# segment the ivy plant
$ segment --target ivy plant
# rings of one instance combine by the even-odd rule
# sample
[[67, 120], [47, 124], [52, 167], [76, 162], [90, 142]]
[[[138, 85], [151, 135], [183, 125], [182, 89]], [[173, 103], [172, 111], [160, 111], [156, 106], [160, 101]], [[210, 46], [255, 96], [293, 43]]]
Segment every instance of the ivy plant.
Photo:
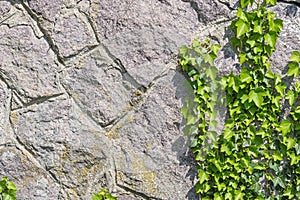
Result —
[[[283, 82], [285, 78], [299, 78], [300, 67], [299, 69], [300, 56], [298, 51], [293, 51], [288, 65], [289, 69], [284, 76], [271, 71], [269, 59], [276, 48], [276, 41], [283, 27], [282, 20], [275, 18], [275, 14], [268, 10], [267, 6], [276, 4], [276, 0], [257, 1], [251, 0], [240, 0], [240, 6], [237, 11], [235, 20], [230, 24], [235, 36], [231, 39], [232, 45], [238, 56], [241, 67], [239, 75], [231, 73], [219, 78], [218, 71], [214, 64], [214, 60], [217, 56], [220, 46], [209, 41], [201, 42], [195, 40], [190, 47], [183, 46], [180, 50], [180, 63], [182, 70], [186, 72], [194, 92], [194, 99], [189, 99], [181, 110], [187, 123], [187, 133], [191, 138], [191, 146], [195, 154], [198, 168], [198, 181], [196, 185], [196, 192], [200, 194], [203, 199], [229, 200], [250, 199], [300, 199], [300, 83], [294, 80], [289, 87]], [[227, 117], [223, 129], [218, 134], [216, 117], [218, 113], [218, 106], [225, 106], [227, 110]]]
[[101, 189], [98, 193], [94, 194], [93, 198], [91, 199], [94, 200], [116, 200], [117, 198], [111, 195], [113, 194], [109, 193], [107, 189]]
[[15, 193], [16, 195], [17, 188], [13, 182], [14, 181], [10, 181], [9, 182], [8, 177], [2, 177], [1, 181], [0, 182], [0, 200], [16, 200]]

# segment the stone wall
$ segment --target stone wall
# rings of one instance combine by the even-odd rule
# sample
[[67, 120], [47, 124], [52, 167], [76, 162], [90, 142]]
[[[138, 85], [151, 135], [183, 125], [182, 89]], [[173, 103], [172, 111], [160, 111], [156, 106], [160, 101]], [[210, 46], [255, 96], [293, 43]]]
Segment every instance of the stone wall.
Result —
[[[230, 47], [228, 40], [230, 21], [234, 15], [237, 4], [237, 0], [43, 0], [29, 0], [25, 2], [14, 0], [0, 0], [0, 177], [7, 176], [14, 181], [18, 188], [17, 198], [24, 200], [89, 199], [102, 188], [109, 188], [111, 192], [121, 200], [148, 199], [193, 200], [197, 199], [194, 187], [197, 177], [197, 173], [193, 156], [189, 149], [189, 143], [182, 131], [183, 124], [180, 109], [189, 92], [184, 75], [178, 69], [176, 56], [181, 45], [188, 44], [195, 38], [203, 39], [211, 37], [223, 45], [217, 64], [221, 71], [227, 72], [231, 70], [238, 72], [236, 65], [236, 57]], [[291, 51], [300, 49], [300, 27], [299, 0], [281, 0], [273, 9], [278, 16], [284, 19], [284, 29], [278, 42], [278, 48], [273, 57], [273, 68], [278, 71], [285, 70]]]

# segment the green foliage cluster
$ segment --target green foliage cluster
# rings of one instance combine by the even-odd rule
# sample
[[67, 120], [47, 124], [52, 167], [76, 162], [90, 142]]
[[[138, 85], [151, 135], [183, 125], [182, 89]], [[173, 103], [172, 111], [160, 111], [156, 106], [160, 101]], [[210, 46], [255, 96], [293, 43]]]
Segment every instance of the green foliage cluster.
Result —
[[92, 200], [116, 200], [116, 197], [112, 196], [111, 193], [109, 193], [107, 189], [101, 189], [96, 195], [95, 193]]
[[[218, 69], [213, 65], [220, 46], [206, 41], [202, 43], [194, 40], [191, 47], [183, 46], [180, 50], [180, 61], [183, 71], [187, 72], [195, 96], [194, 100], [187, 100], [187, 104], [181, 110], [187, 122], [187, 132], [191, 137], [191, 146], [195, 154], [198, 165], [198, 176], [199, 180], [196, 185], [196, 192], [202, 195], [202, 199], [230, 200], [249, 199], [300, 199], [300, 83], [295, 81], [288, 87], [283, 81], [283, 77], [270, 69], [269, 59], [275, 49], [276, 41], [283, 26], [282, 20], [275, 18], [275, 14], [268, 10], [267, 5], [276, 5], [276, 0], [267, 0], [263, 2], [254, 2], [254, 0], [240, 0], [241, 7], [237, 10], [236, 19], [232, 22], [230, 27], [234, 31], [235, 35], [231, 40], [233, 46], [236, 50], [242, 68], [239, 76], [231, 73], [218, 79]], [[284, 78], [299, 77], [300, 54], [295, 50], [290, 58], [289, 68]], [[217, 123], [216, 118], [218, 106], [226, 106], [228, 114], [222, 134], [217, 134], [216, 129]], [[287, 112], [284, 105], [290, 108]], [[255, 3], [257, 4], [256, 8], [252, 9]]]
[[14, 181], [10, 181], [9, 182], [8, 177], [2, 177], [1, 181], [0, 182], [0, 200], [16, 200], [15, 196], [17, 189], [17, 188], [13, 182]]

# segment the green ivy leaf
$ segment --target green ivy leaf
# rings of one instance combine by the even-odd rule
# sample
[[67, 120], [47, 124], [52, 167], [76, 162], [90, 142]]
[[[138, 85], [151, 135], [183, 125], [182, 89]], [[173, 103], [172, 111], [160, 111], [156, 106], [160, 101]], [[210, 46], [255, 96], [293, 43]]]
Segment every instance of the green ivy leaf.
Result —
[[190, 147], [192, 147], [192, 148], [197, 146], [198, 145], [198, 141], [197, 138], [192, 138], [191, 140]]
[[[263, 33], [263, 28], [261, 24], [261, 20], [257, 20], [253, 22], [254, 27], [253, 32], [261, 34]], [[253, 47], [252, 45], [251, 47]]]
[[283, 21], [280, 19], [277, 19], [269, 21], [270, 31], [273, 31], [277, 33], [280, 32], [283, 27]]
[[274, 185], [275, 188], [277, 185], [278, 185], [283, 188], [285, 188], [285, 184], [283, 180], [279, 177], [275, 177], [272, 181]]
[[266, 77], [271, 79], [275, 79], [273, 78], [275, 77], [273, 72], [271, 71], [273, 70], [268, 70], [267, 74], [266, 72]]
[[235, 195], [234, 200], [243, 200], [244, 195], [245, 197], [245, 192], [244, 194], [241, 190], [237, 190], [235, 193]]
[[235, 23], [237, 24], [235, 24], [237, 28], [237, 32], [236, 35], [237, 33], [237, 38], [239, 38], [243, 35], [249, 31], [250, 27], [248, 23], [240, 19]]
[[275, 86], [276, 91], [282, 96], [284, 96], [284, 90], [286, 89], [286, 85], [285, 84], [281, 82], [280, 84], [279, 82], [279, 84]]
[[3, 195], [2, 193], [3, 200], [15, 200], [17, 199], [9, 194], [5, 193]]
[[228, 193], [225, 194], [225, 200], [232, 200], [233, 198], [232, 194], [228, 192]]
[[236, 16], [242, 20], [246, 22], [248, 21], [247, 17], [245, 13], [242, 8], [238, 8], [238, 10]]
[[279, 151], [275, 151], [272, 155], [272, 156], [275, 162], [276, 161], [281, 161], [283, 159], [281, 153]]
[[292, 190], [293, 189], [289, 188], [288, 189], [287, 188], [283, 194], [283, 196], [285, 196], [289, 199], [291, 199], [295, 196], [292, 192]]
[[188, 53], [188, 48], [186, 46], [182, 46], [180, 49], [179, 53], [181, 54], [179, 55], [183, 55], [181, 56], [186, 57]]
[[209, 176], [205, 171], [201, 169], [198, 173], [199, 183], [201, 184], [206, 181], [209, 180]]
[[248, 61], [247, 55], [244, 53], [240, 53], [239, 56], [239, 60], [241, 65], [247, 61]]
[[292, 106], [293, 106], [293, 105], [295, 102], [295, 96], [296, 96], [294, 91], [290, 90], [289, 90], [286, 96], [286, 99], [289, 100], [289, 105]]
[[238, 39], [234, 37], [230, 39], [230, 40], [232, 44], [234, 49], [242, 48], [242, 44], [241, 40]]
[[208, 77], [213, 80], [215, 80], [217, 76], [218, 69], [216, 67], [212, 66], [208, 68], [207, 67], [206, 73], [207, 77]]
[[276, 5], [277, 0], [266, 0], [266, 2], [267, 4]]
[[[279, 173], [280, 172], [279, 165], [280, 164], [275, 163], [274, 164], [271, 160], [269, 164], [270, 169], [272, 169], [276, 172], [274, 173]], [[274, 160], [276, 161], [275, 158]]]
[[230, 140], [230, 138], [234, 135], [234, 131], [230, 130], [231, 129], [226, 129], [223, 134], [224, 139], [226, 140]]
[[292, 123], [288, 120], [283, 120], [280, 125], [279, 128], [280, 132], [281, 131], [284, 137], [287, 133], [291, 132], [292, 127]]
[[285, 145], [287, 146], [287, 150], [291, 149], [292, 148], [293, 148], [296, 143], [296, 140], [292, 138], [288, 137], [290, 138], [286, 138], [285, 136], [284, 141]]
[[291, 152], [287, 152], [287, 154], [289, 157], [291, 161], [291, 165], [293, 165], [297, 164], [300, 160], [300, 156], [296, 156], [294, 152], [290, 153]]
[[255, 40], [248, 39], [246, 42], [248, 44], [249, 44], [251, 48], [252, 48], [257, 44]]
[[8, 181], [7, 186], [8, 189], [11, 190], [17, 190], [17, 188], [13, 182], [12, 181]]
[[270, 32], [264, 35], [265, 42], [266, 42], [273, 48], [275, 48], [276, 44], [277, 36], [277, 34], [273, 32]]
[[220, 50], [220, 45], [218, 44], [212, 44], [211, 47], [212, 52], [217, 56], [218, 54], [219, 48]]
[[240, 0], [240, 3], [242, 8], [246, 8], [248, 5], [252, 5], [253, 4], [253, 0]]
[[296, 62], [299, 63], [300, 61], [300, 53], [297, 51], [293, 51], [291, 57], [290, 56], [290, 61]]
[[264, 93], [256, 93], [256, 92], [252, 90], [249, 94], [249, 102], [252, 102], [253, 101], [258, 108], [261, 108], [262, 103], [263, 105], [264, 97], [263, 99]]
[[287, 76], [292, 76], [297, 77], [299, 75], [300, 71], [299, 64], [296, 62], [292, 62], [288, 64], [289, 68], [287, 74]]
[[249, 69], [243, 68], [241, 72], [240, 77], [241, 81], [246, 83], [250, 83], [253, 79], [249, 71], [247, 70]]
[[196, 185], [196, 193], [198, 193], [202, 194], [207, 193], [210, 189], [211, 188], [209, 184], [208, 183], [202, 184], [201, 185], [198, 181]]
[[213, 53], [209, 53], [211, 54], [206, 54], [204, 57], [204, 61], [210, 65], [210, 66], [214, 66], [214, 60], [216, 57], [217, 56]]
[[187, 119], [187, 124], [185, 125], [192, 125], [196, 123], [197, 121], [197, 117], [194, 115], [193, 114], [189, 114], [186, 119]]

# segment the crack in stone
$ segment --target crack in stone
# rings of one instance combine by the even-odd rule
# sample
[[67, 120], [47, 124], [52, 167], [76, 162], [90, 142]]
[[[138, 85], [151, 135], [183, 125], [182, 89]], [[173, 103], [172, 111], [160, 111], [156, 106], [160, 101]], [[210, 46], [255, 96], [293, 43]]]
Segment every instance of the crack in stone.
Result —
[[37, 22], [38, 27], [43, 34], [43, 37], [48, 44], [49, 46], [55, 54], [57, 58], [57, 59], [61, 64], [65, 66], [65, 62], [63, 57], [60, 54], [59, 49], [53, 40], [50, 35], [47, 31], [41, 24], [38, 16], [37, 15], [26, 3], [22, 2], [22, 6], [24, 7], [26, 11], [33, 20]]
[[87, 18], [88, 22], [90, 25], [92, 29], [97, 42], [100, 44], [102, 44], [99, 36], [97, 32], [97, 29], [94, 22], [93, 23], [93, 19], [86, 13], [80, 10], [77, 10], [81, 13]]
[[[18, 95], [19, 96], [23, 96], [25, 98], [30, 99], [32, 98], [23, 93], [16, 87], [13, 85], [13, 81], [8, 77], [10, 76], [7, 76], [5, 71], [2, 69], [0, 69], [0, 79], [7, 87], [13, 91], [15, 91]], [[24, 102], [20, 99], [23, 104]]]
[[194, 9], [197, 14], [198, 21], [201, 22], [203, 21], [200, 19], [206, 19], [206, 17], [201, 11], [199, 7], [198, 3], [193, 0], [183, 0], [181, 1], [190, 3], [191, 7]]
[[67, 56], [63, 58], [65, 62], [67, 62], [71, 60], [71, 59], [81, 55], [87, 54], [97, 48], [100, 45], [96, 44], [98, 45], [90, 45], [86, 46], [79, 50], [78, 51], [78, 52]]
[[228, 2], [226, 2], [219, 0], [218, 1], [218, 2], [224, 5], [231, 11], [235, 10], [237, 9], [235, 9], [230, 6], [230, 2], [226, 1]]
[[172, 6], [171, 3], [166, 0], [157, 0], [161, 3], [169, 6]]
[[12, 14], [0, 21], [0, 25], [4, 24], [2, 23], [14, 16], [16, 13], [14, 13]]
[[[48, 170], [46, 170], [48, 173], [57, 184], [60, 185], [61, 189], [60, 187], [60, 193], [59, 195], [65, 196], [69, 196], [65, 190], [65, 188], [69, 188], [69, 187], [60, 181], [52, 171]], [[59, 200], [60, 198], [63, 199], [61, 196], [58, 196]], [[76, 195], [78, 195], [77, 192]], [[61, 194], [62, 193], [64, 194]]]
[[[112, 125], [109, 129], [106, 129], [107, 132], [109, 132], [113, 130], [118, 127], [119, 124], [122, 123], [123, 119], [124, 119], [134, 112], [138, 111], [142, 106], [145, 102], [148, 96], [151, 92], [156, 84], [157, 84], [158, 80], [164, 77], [168, 74], [170, 70], [176, 70], [176, 66], [167, 66], [162, 72], [151, 81], [147, 87], [147, 88], [143, 86], [143, 90], [139, 90], [139, 89], [136, 91], [140, 91], [139, 98], [137, 102], [137, 103], [131, 101], [128, 103], [130, 103], [132, 107], [123, 115], [119, 117], [118, 118]], [[170, 65], [174, 64], [172, 61], [168, 64]]]
[[[45, 169], [44, 165], [35, 157], [36, 155], [36, 153], [31, 149], [32, 148], [37, 152], [39, 151], [33, 147], [35, 146], [31, 146], [31, 148], [29, 148], [20, 138], [17, 134], [12, 121], [11, 117], [9, 117], [9, 124], [15, 137], [14, 138], [14, 144], [13, 143], [10, 145], [14, 145], [17, 149], [22, 152], [22, 154], [26, 156], [36, 167], [44, 171], [45, 172], [49, 172], [49, 171]], [[53, 180], [59, 185], [61, 185], [59, 181], [49, 173], [48, 173]], [[12, 105], [12, 96], [11, 94], [10, 101], [10, 107], [9, 113], [13, 112], [12, 111], [11, 109]]]
[[[50, 99], [63, 95], [64, 93], [53, 94], [48, 96], [42, 96], [34, 98], [31, 97], [24, 94], [12, 84], [13, 81], [6, 75], [4, 70], [0, 69], [0, 80], [11, 90], [16, 98], [15, 100], [17, 100], [20, 105], [20, 107], [14, 109], [13, 110], [11, 105], [11, 111], [15, 111], [24, 108], [26, 108], [32, 105], [37, 104], [37, 105], [42, 103]], [[29, 100], [29, 102], [27, 103], [23, 101], [21, 97], [25, 97], [24, 98]], [[8, 80], [10, 81], [7, 81]]]
[[294, 6], [300, 7], [300, 1], [291, 1], [281, 0], [277, 0], [277, 2], [281, 2], [282, 3], [296, 5]]
[[123, 80], [127, 81], [128, 82], [135, 88], [140, 90], [144, 92], [146, 92], [147, 88], [136, 81], [128, 72], [124, 66], [121, 60], [112, 54], [106, 46], [102, 44], [102, 48], [104, 49], [107, 54], [119, 68], [115, 68], [120, 71], [122, 75]]
[[116, 167], [115, 160], [114, 161], [114, 167], [115, 173], [114, 171], [115, 178], [115, 182], [116, 186], [134, 195], [139, 196], [146, 200], [163, 200], [163, 199], [156, 197], [150, 196], [141, 192], [139, 192], [135, 190], [125, 186], [118, 183], [118, 179], [117, 175], [118, 171]]
[[65, 94], [63, 93], [57, 93], [59, 94], [55, 94], [48, 96], [42, 96], [34, 98], [31, 98], [33, 99], [29, 102], [24, 104], [24, 106], [25, 108], [35, 104], [38, 105], [43, 103], [49, 100], [50, 99], [63, 95]]
[[102, 128], [104, 128], [113, 124], [117, 119], [118, 118], [115, 118], [106, 123], [103, 123], [96, 120], [92, 115], [92, 113], [85, 111], [87, 110], [83, 108], [77, 100], [73, 96], [64, 85], [61, 85], [61, 86], [65, 92], [65, 94], [66, 94], [71, 98], [81, 111], [83, 114], [84, 112], [86, 116], [95, 123]]
[[146, 200], [163, 200], [163, 199], [155, 197], [149, 196], [141, 192], [135, 191], [135, 190], [130, 188], [123, 185], [121, 185], [117, 183], [117, 186], [128, 192], [129, 192], [134, 195], [139, 196]]

